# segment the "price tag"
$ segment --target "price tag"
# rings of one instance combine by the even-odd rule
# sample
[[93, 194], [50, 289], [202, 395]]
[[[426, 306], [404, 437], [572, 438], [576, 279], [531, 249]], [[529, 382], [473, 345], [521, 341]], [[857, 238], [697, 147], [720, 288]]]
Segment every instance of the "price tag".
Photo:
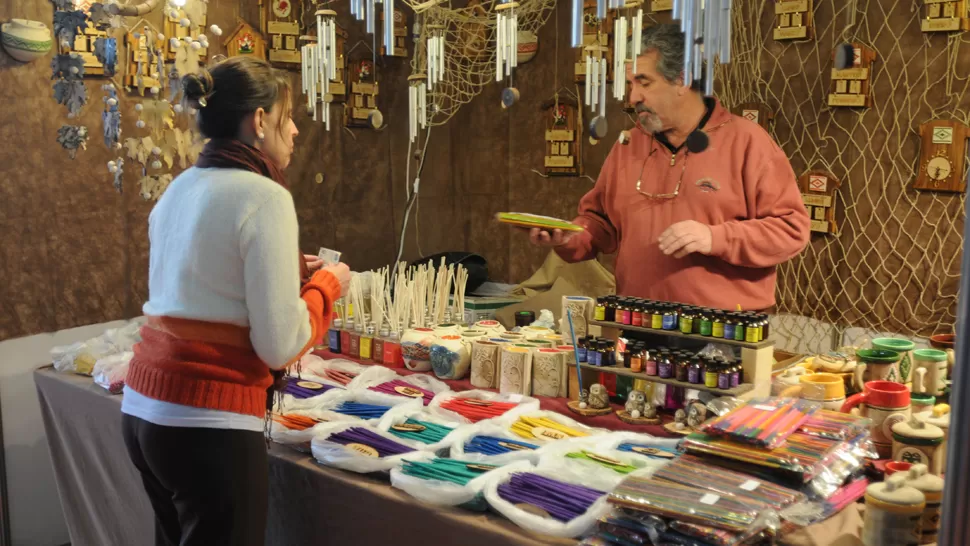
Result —
[[468, 404], [480, 406], [489, 406], [493, 404], [489, 401], [477, 399], [472, 398], [468, 398], [463, 400]]
[[649, 447], [642, 447], [638, 446], [631, 448], [633, 452], [649, 456], [657, 457], [662, 458], [674, 458], [677, 456], [672, 453], [655, 448]]
[[545, 427], [536, 427], [532, 429], [532, 434], [539, 439], [546, 439], [559, 440], [567, 438], [567, 434], [561, 431]]
[[699, 500], [703, 504], [712, 505], [718, 502], [721, 496], [713, 494], [706, 494]]
[[316, 390], [322, 389], [323, 385], [319, 383], [311, 381], [300, 381], [295, 384], [300, 387]]
[[518, 450], [532, 450], [535, 448], [524, 446], [524, 445], [507, 442], [498, 442], [498, 446], [499, 445], [508, 449], [517, 451]]
[[584, 450], [583, 453], [588, 457], [593, 460], [612, 465], [619, 466], [623, 465], [622, 461], [603, 455]]
[[754, 491], [760, 486], [760, 482], [753, 480], [748, 480], [739, 487], [742, 489], [748, 491]]
[[423, 431], [427, 428], [423, 425], [408, 423], [404, 423], [391, 426], [392, 429], [403, 432], [419, 432]]
[[379, 454], [375, 448], [363, 444], [357, 443], [351, 443], [345, 446], [363, 455], [376, 458], [379, 457]]
[[397, 386], [393, 389], [401, 395], [415, 398], [419, 398], [424, 396], [423, 392], [415, 388], [404, 386]]

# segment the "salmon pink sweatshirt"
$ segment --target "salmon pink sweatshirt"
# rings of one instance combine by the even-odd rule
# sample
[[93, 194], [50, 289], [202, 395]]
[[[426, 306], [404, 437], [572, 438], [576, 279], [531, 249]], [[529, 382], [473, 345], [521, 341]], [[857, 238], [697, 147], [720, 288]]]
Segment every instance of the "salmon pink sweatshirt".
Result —
[[[617, 253], [615, 270], [618, 294], [725, 309], [764, 310], [775, 304], [776, 265], [796, 256], [808, 243], [810, 221], [788, 158], [767, 132], [756, 123], [731, 114], [718, 103], [709, 100], [710, 117], [704, 126], [711, 142], [706, 150], [695, 155], [683, 147], [673, 150], [654, 136], [634, 128], [629, 145], [614, 144], [593, 189], [582, 198], [575, 222], [586, 229], [555, 250], [565, 261], [574, 262], [596, 258], [597, 253]], [[685, 220], [695, 220], [712, 228], [712, 254], [693, 253], [679, 259], [666, 255], [659, 249], [659, 237], [669, 226]], [[672, 194], [682, 179], [678, 196], [672, 199], [650, 199], [636, 190], [638, 177], [642, 193]]]

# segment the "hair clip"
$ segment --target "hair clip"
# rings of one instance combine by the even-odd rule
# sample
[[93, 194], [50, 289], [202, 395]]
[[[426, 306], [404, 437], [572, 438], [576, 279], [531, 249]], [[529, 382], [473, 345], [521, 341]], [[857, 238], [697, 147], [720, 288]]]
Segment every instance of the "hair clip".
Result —
[[198, 101], [199, 106], [203, 108], [207, 106], [207, 102], [205, 97], [201, 97]]

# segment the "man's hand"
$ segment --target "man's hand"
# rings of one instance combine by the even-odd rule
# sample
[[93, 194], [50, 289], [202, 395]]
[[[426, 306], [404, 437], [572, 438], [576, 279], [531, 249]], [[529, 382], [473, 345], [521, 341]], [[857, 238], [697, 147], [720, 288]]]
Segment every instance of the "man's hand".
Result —
[[672, 255], [678, 259], [695, 252], [706, 255], [710, 254], [712, 250], [712, 233], [709, 226], [692, 220], [688, 220], [673, 224], [664, 231], [659, 238], [660, 250], [666, 255]]
[[304, 259], [308, 269], [311, 274], [316, 271], [323, 267], [323, 260], [317, 256], [308, 254], [304, 254]]
[[562, 245], [568, 242], [574, 232], [564, 232], [558, 228], [551, 231], [544, 230], [537, 228], [532, 228], [529, 235], [530, 241], [533, 245], [547, 247], [553, 247]]

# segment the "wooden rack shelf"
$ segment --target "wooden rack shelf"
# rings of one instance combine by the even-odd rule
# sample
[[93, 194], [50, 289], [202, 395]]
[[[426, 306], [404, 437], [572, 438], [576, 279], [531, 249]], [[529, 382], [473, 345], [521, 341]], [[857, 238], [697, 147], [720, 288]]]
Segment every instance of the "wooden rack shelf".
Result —
[[686, 339], [707, 343], [718, 343], [752, 349], [761, 349], [774, 346], [774, 342], [767, 340], [755, 343], [717, 338], [710, 336], [703, 336], [695, 334], [684, 334], [677, 330], [666, 330], [626, 325], [613, 322], [599, 321], [593, 320], [588, 323], [605, 328], [612, 328], [627, 331], [643, 333], [671, 338]]
[[585, 363], [580, 363], [580, 367], [587, 370], [612, 374], [644, 380], [652, 382], [701, 391], [710, 392], [722, 396], [739, 396], [755, 389], [755, 385], [748, 383], [744, 383], [735, 388], [727, 389], [711, 388], [702, 383], [697, 384], [681, 381], [675, 379], [663, 378], [648, 375], [643, 372], [633, 372], [628, 368], [620, 366], [597, 366]]

